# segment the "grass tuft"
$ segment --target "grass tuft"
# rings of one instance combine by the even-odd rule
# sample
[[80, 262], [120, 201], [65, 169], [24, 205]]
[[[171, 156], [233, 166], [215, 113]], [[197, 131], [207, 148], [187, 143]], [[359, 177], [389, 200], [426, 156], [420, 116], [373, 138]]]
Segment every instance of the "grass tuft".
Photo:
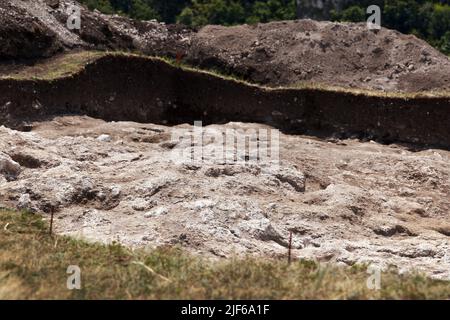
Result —
[[[108, 245], [86, 242], [63, 236], [48, 236], [48, 225], [41, 216], [29, 213], [0, 210], [0, 295], [0, 299], [380, 299], [450, 299], [450, 287], [448, 282], [433, 280], [418, 274], [398, 275], [393, 269], [382, 273], [381, 291], [369, 290], [366, 285], [368, 275], [364, 266], [356, 266], [352, 268], [340, 268], [329, 265], [324, 266], [311, 261], [297, 261], [289, 265], [283, 260], [255, 258], [234, 258], [215, 262], [190, 255], [179, 248], [167, 247], [150, 250], [132, 250], [115, 243]], [[69, 265], [78, 265], [81, 269], [82, 290], [68, 290], [66, 284], [68, 275], [66, 272]]]

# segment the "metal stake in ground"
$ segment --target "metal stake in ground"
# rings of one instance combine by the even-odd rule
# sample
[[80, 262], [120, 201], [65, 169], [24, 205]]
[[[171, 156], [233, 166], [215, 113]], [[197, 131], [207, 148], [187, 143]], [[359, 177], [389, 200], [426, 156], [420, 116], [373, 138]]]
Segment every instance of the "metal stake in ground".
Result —
[[51, 237], [53, 234], [53, 226], [54, 214], [54, 210], [52, 207], [51, 211], [51, 215], [50, 226], [49, 233]]
[[292, 231], [290, 231], [289, 241], [288, 252], [288, 264], [291, 264], [291, 257], [292, 241]]

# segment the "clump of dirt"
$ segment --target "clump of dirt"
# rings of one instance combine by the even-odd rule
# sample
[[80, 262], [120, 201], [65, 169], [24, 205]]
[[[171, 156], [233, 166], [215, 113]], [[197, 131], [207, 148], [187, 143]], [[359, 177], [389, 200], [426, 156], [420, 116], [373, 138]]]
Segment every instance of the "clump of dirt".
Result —
[[[4, 56], [8, 58], [34, 58], [45, 57], [56, 52], [50, 50], [54, 45], [40, 40], [38, 25], [56, 41], [67, 50], [82, 48], [86, 49], [137, 50], [151, 54], [165, 55], [170, 53], [173, 57], [180, 50], [180, 46], [184, 46], [183, 34], [191, 32], [189, 28], [176, 25], [170, 26], [154, 21], [138, 21], [115, 15], [105, 15], [97, 11], [91, 11], [77, 2], [69, 0], [50, 1], [38, 0], [33, 1], [19, 0], [4, 0], [0, 5], [0, 12], [8, 12], [8, 15], [2, 16], [0, 21], [6, 30], [22, 30], [27, 33], [29, 37], [23, 37], [17, 32], [8, 32], [7, 37], [12, 44], [11, 48], [18, 50], [24, 45], [26, 51], [28, 42], [30, 47], [44, 48], [44, 52], [29, 50], [28, 55], [15, 54], [11, 49], [11, 54]], [[74, 8], [80, 11], [80, 29], [68, 29], [67, 23]], [[8, 19], [9, 15], [16, 19]]]
[[13, 6], [7, 2], [0, 4], [0, 59], [20, 59], [25, 58], [48, 57], [54, 54], [62, 49], [62, 44], [58, 39], [56, 34], [49, 29], [46, 25], [34, 17], [30, 15], [23, 9]]
[[411, 35], [405, 35], [389, 29], [369, 30], [366, 24], [321, 22], [309, 20], [297, 20], [254, 25], [245, 25], [232, 27], [214, 26], [206, 26], [193, 36], [192, 43], [187, 59], [191, 63], [209, 68], [216, 67], [241, 76], [252, 81], [272, 86], [287, 86], [310, 82], [320, 83], [336, 86], [392, 91], [416, 92], [426, 90], [450, 89], [450, 60], [423, 41]]
[[[96, 11], [91, 11], [74, 1], [62, 0], [50, 6], [44, 1], [6, 0], [0, 4], [0, 8], [33, 23], [4, 17], [0, 33], [7, 28], [21, 31], [2, 35], [9, 44], [6, 48], [8, 57], [39, 57], [55, 53], [60, 42], [67, 51], [75, 48], [128, 50], [138, 51], [150, 55], [170, 56], [199, 67], [215, 69], [241, 77], [252, 82], [272, 86], [298, 86], [305, 82], [350, 88], [410, 92], [450, 89], [450, 60], [425, 42], [411, 35], [404, 35], [396, 31], [385, 29], [369, 30], [365, 24], [321, 22], [306, 20], [286, 21], [228, 27], [218, 26], [207, 26], [197, 31], [182, 25], [168, 25], [154, 21], [138, 21], [116, 15], [106, 15]], [[68, 16], [67, 9], [74, 4], [81, 12], [81, 30], [68, 30], [66, 24]]]

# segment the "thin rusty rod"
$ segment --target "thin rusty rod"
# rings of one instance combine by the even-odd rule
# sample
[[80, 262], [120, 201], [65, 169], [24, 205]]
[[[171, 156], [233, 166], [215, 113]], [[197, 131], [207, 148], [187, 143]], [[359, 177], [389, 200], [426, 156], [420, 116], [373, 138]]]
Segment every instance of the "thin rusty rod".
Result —
[[51, 237], [53, 234], [53, 226], [54, 214], [54, 210], [51, 210], [51, 215], [50, 226], [49, 233]]
[[290, 231], [289, 241], [288, 252], [288, 264], [291, 264], [291, 260], [292, 244], [292, 231]]

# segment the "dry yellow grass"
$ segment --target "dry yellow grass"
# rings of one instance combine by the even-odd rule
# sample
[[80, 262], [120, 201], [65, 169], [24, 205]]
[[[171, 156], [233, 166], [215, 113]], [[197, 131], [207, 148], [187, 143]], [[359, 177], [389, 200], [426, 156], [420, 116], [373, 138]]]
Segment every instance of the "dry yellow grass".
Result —
[[[382, 274], [381, 290], [377, 291], [369, 290], [366, 285], [367, 275], [365, 267], [341, 268], [330, 266], [321, 266], [311, 261], [299, 261], [288, 265], [286, 261], [256, 258], [231, 259], [214, 262], [189, 255], [176, 248], [162, 248], [150, 251], [138, 250], [131, 250], [116, 244], [108, 245], [94, 244], [59, 236], [50, 237], [47, 232], [48, 226], [39, 215], [0, 210], [0, 299], [192, 299], [426, 299], [450, 299], [450, 287], [448, 282], [432, 280], [419, 275], [400, 276], [392, 270]], [[81, 269], [82, 290], [67, 290], [66, 283], [68, 275], [66, 272], [68, 265], [78, 265]]]
[[105, 56], [105, 52], [91, 51], [81, 51], [83, 52], [78, 52], [66, 54], [55, 57], [31, 66], [25, 66], [7, 74], [2, 75], [0, 79], [29, 80], [48, 80], [48, 81], [71, 76], [82, 70], [86, 64], [93, 62], [99, 58]]

